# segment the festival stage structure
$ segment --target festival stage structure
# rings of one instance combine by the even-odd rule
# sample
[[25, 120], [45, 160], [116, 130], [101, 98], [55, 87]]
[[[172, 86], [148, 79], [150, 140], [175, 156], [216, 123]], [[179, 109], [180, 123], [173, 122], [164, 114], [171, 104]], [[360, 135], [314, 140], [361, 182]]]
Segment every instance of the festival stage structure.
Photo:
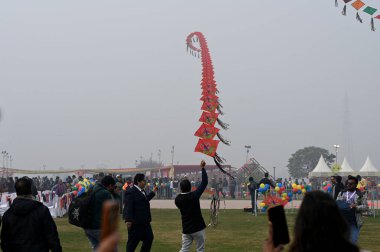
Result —
[[[237, 170], [236, 175], [235, 174], [238, 183], [247, 182], [249, 177], [253, 177], [255, 181], [259, 181], [263, 178], [265, 173], [269, 173], [269, 171], [262, 166], [255, 158], [250, 158], [247, 162], [247, 163]], [[270, 176], [273, 181], [275, 179], [271, 176]]]

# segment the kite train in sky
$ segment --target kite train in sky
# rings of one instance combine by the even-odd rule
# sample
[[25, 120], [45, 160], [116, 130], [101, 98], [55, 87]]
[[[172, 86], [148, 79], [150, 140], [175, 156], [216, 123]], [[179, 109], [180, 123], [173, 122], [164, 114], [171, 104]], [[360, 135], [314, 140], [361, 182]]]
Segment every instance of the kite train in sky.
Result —
[[[380, 15], [375, 15], [375, 14], [377, 11], [377, 9], [367, 5], [363, 2], [360, 0], [354, 0], [356, 1], [350, 0], [343, 0], [344, 4], [344, 6], [342, 10], [342, 15], [346, 16], [347, 14], [347, 3], [348, 5], [351, 1], [352, 2], [351, 5], [356, 11], [356, 19], [361, 23], [363, 23], [363, 20], [359, 13], [359, 11], [361, 11], [371, 16], [371, 23], [370, 21], [372, 31], [375, 31], [375, 28], [374, 19], [380, 19]], [[335, 0], [335, 6], [338, 7], [338, 0]]]
[[[230, 145], [230, 142], [224, 139], [223, 136], [219, 133], [220, 129], [215, 127], [216, 122], [224, 131], [230, 126], [219, 119], [219, 116], [224, 114], [221, 110], [222, 106], [219, 101], [217, 85], [214, 79], [214, 72], [211, 58], [206, 39], [201, 32], [193, 32], [186, 38], [187, 48], [191, 55], [202, 59], [202, 78], [201, 83], [202, 93], [201, 100], [203, 103], [201, 108], [202, 114], [199, 120], [202, 124], [201, 125], [194, 135], [200, 138], [199, 139], [194, 152], [200, 152], [213, 158], [216, 164], [222, 172], [233, 178], [232, 175], [223, 169], [222, 165], [226, 160], [217, 154], [217, 150], [219, 142]], [[213, 140], [216, 136], [219, 140]]]

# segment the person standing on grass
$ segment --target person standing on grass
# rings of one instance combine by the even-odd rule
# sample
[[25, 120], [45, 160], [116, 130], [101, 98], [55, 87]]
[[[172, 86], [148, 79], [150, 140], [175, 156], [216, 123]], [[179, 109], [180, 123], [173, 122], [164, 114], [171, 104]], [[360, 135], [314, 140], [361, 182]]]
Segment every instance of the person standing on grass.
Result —
[[250, 193], [251, 199], [252, 210], [252, 214], [256, 214], [257, 208], [257, 194], [256, 190], [258, 189], [258, 185], [257, 184], [254, 180], [253, 177], [249, 177], [249, 181], [248, 188]]
[[185, 252], [189, 251], [193, 241], [196, 240], [196, 251], [200, 252], [205, 250], [205, 231], [206, 225], [202, 216], [200, 205], [200, 198], [202, 194], [206, 188], [208, 183], [208, 177], [205, 168], [206, 163], [203, 160], [200, 165], [202, 173], [202, 180], [200, 185], [195, 191], [191, 192], [191, 185], [190, 181], [185, 177], [180, 183], [181, 194], [178, 195], [175, 199], [175, 203], [177, 207], [181, 212], [182, 226], [182, 247], [180, 252]]
[[146, 194], [145, 190], [146, 184], [145, 175], [140, 173], [135, 175], [134, 180], [134, 186], [128, 189], [125, 194], [126, 195], [126, 199], [124, 203], [124, 212], [123, 216], [128, 230], [128, 238], [126, 250], [128, 252], [134, 252], [140, 241], [142, 241], [141, 252], [149, 252], [151, 248], [154, 238], [150, 222], [151, 222], [151, 218], [150, 205], [149, 201], [155, 196], [158, 189], [156, 185], [151, 193]]
[[96, 251], [100, 241], [101, 229], [101, 221], [102, 215], [103, 203], [108, 200], [118, 200], [118, 195], [114, 194], [115, 184], [115, 180], [110, 176], [104, 176], [99, 184], [97, 182], [93, 189], [92, 194], [92, 198], [90, 204], [91, 223], [91, 227], [86, 227], [84, 230], [87, 237], [91, 245], [93, 251]]
[[363, 224], [363, 218], [362, 213], [369, 210], [366, 198], [361, 191], [357, 189], [358, 179], [352, 176], [348, 176], [347, 189], [343, 190], [338, 196], [337, 199], [337, 203], [342, 202], [346, 204], [344, 205], [340, 203], [339, 205], [342, 213], [350, 227], [351, 231], [351, 243], [356, 244], [358, 239], [360, 230]]
[[62, 250], [56, 225], [49, 211], [49, 209], [40, 202], [34, 200], [32, 193], [32, 180], [27, 177], [22, 177], [16, 181], [15, 186], [17, 197], [13, 202], [9, 209], [5, 212], [2, 219], [1, 242], [1, 248], [3, 252], [27, 252], [31, 251], [46, 252], [50, 251], [55, 252], [61, 252]]

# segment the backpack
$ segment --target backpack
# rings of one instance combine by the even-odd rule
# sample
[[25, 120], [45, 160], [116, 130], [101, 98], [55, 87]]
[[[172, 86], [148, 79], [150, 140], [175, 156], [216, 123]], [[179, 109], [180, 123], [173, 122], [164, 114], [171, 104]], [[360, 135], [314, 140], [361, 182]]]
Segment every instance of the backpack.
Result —
[[100, 188], [99, 187], [96, 191], [92, 191], [91, 189], [87, 192], [82, 194], [81, 196], [74, 198], [70, 205], [69, 204], [68, 216], [68, 220], [70, 224], [86, 229], [91, 228], [92, 213], [91, 212], [91, 205], [94, 198], [95, 193], [102, 189]]

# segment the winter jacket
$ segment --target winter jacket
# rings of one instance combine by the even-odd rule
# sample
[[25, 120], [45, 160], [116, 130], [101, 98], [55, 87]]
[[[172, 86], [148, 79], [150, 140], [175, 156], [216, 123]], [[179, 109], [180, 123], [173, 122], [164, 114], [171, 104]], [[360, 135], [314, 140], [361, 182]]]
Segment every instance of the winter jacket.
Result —
[[181, 213], [182, 225], [182, 230], [183, 234], [191, 234], [203, 230], [206, 226], [201, 212], [200, 205], [200, 198], [202, 194], [206, 188], [208, 183], [208, 177], [205, 168], [202, 168], [202, 180], [201, 184], [195, 191], [186, 193], [182, 193], [177, 196], [175, 200], [175, 204]]
[[32, 199], [22, 198], [18, 197], [13, 202], [9, 209], [4, 214], [2, 220], [1, 243], [1, 247], [4, 252], [47, 252], [50, 250], [54, 252], [60, 252], [62, 251], [56, 225], [52, 218], [48, 208], [41, 203]]
[[92, 224], [91, 229], [96, 229], [96, 230], [100, 229], [101, 223], [102, 213], [103, 203], [108, 200], [112, 200], [114, 199], [114, 195], [101, 184], [97, 182], [93, 189], [93, 199], [90, 204], [92, 205], [90, 206], [91, 212], [91, 217], [92, 221], [91, 222]]

